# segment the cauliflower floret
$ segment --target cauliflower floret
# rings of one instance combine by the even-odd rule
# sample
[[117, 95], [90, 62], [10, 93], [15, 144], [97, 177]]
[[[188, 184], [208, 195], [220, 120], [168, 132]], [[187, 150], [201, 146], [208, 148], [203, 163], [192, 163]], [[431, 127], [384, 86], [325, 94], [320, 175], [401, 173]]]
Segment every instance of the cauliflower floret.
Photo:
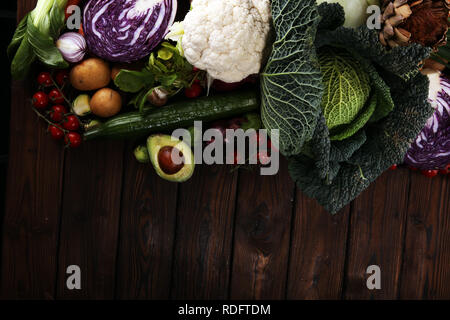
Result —
[[259, 73], [271, 25], [270, 0], [192, 0], [192, 9], [187, 15], [183, 23], [184, 27], [184, 35], [182, 39], [182, 46], [186, 59], [193, 65], [202, 70], [206, 70], [212, 78], [221, 80], [225, 82], [238, 82], [252, 74]]

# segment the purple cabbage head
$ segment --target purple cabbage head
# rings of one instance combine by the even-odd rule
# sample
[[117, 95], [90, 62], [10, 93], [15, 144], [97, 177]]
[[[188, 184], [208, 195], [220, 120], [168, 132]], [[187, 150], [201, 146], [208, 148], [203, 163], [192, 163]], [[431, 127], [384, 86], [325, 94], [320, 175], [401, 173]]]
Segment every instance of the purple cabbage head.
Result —
[[139, 60], [149, 55], [154, 48], [160, 43], [168, 32], [170, 27], [174, 21], [177, 9], [177, 0], [90, 0], [86, 5], [84, 10], [83, 27], [88, 47], [91, 52], [97, 56], [106, 60], [114, 62], [123, 62], [127, 63]]
[[405, 159], [405, 163], [419, 169], [426, 170], [444, 169], [450, 162], [450, 81], [441, 76], [441, 90], [438, 94], [437, 100], [431, 102], [435, 108], [433, 116], [428, 120], [425, 127], [416, 139], [407, 153]]

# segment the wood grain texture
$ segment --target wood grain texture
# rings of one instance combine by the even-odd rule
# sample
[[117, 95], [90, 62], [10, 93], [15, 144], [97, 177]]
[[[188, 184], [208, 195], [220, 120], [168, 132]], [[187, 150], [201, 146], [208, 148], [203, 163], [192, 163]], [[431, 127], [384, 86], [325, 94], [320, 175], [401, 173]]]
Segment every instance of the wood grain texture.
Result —
[[287, 291], [287, 298], [297, 300], [302, 299], [340, 299], [342, 295], [344, 267], [346, 254], [347, 236], [349, 225], [349, 216], [350, 204], [335, 215], [331, 215], [322, 208], [315, 200], [307, 198], [301, 191], [297, 191], [297, 197], [295, 215], [292, 232], [291, 253]]
[[[396, 299], [398, 291], [398, 284], [401, 266], [403, 243], [405, 229], [406, 213], [408, 206], [409, 182], [409, 172], [405, 169], [389, 171], [384, 174], [354, 201], [351, 213], [351, 226], [347, 262], [345, 294], [345, 299]], [[366, 283], [367, 279], [370, 275], [366, 274], [367, 266], [376, 265], [381, 268], [381, 290], [368, 290]]]
[[[95, 141], [84, 144], [80, 149], [74, 150], [67, 155], [65, 175], [59, 257], [58, 290], [58, 298], [67, 299], [72, 298], [95, 299], [112, 299], [114, 295], [116, 264], [122, 183], [123, 143], [116, 141]], [[76, 265], [81, 268], [82, 278], [82, 290], [68, 290], [66, 286], [66, 268], [71, 265]]]
[[[9, 162], [5, 211], [3, 219], [0, 290], [0, 297], [10, 299], [53, 299], [55, 295], [55, 275], [57, 267], [57, 245], [62, 172], [64, 155], [61, 146], [52, 141], [46, 131], [46, 126], [38, 120], [36, 115], [32, 112], [29, 99], [33, 89], [31, 80], [22, 82], [14, 82], [12, 86], [12, 100], [10, 126], [10, 137]], [[19, 21], [26, 13], [34, 8], [37, 0], [18, 0], [17, 5], [17, 17]]]
[[280, 165], [280, 172], [274, 176], [261, 176], [257, 167], [254, 171], [240, 170], [237, 205], [231, 288], [231, 299], [284, 299], [288, 265], [289, 246], [294, 192], [294, 183], [288, 178], [287, 163], [283, 158]]
[[413, 172], [411, 190], [407, 214], [406, 235], [400, 291], [400, 298], [405, 299], [450, 299], [450, 211], [449, 200], [450, 196], [449, 183], [449, 177], [436, 177], [431, 179]]
[[122, 209], [120, 231], [116, 294], [116, 298], [123, 299], [168, 299], [170, 295], [170, 287], [173, 247], [175, 232], [177, 194], [177, 184], [167, 182], [159, 178], [150, 164], [139, 164], [133, 157], [133, 144], [129, 144], [125, 164], [126, 168], [122, 196]]
[[197, 166], [193, 179], [179, 186], [179, 198], [177, 212], [177, 227], [174, 257], [174, 266], [172, 272], [171, 299], [226, 299], [228, 295], [233, 226], [234, 219], [237, 177], [238, 172], [232, 172], [229, 166], [203, 166]]
[[13, 104], [11, 119], [10, 161], [9, 164], [6, 203], [6, 208], [3, 227], [1, 296], [5, 298], [54, 299], [58, 231], [62, 172], [64, 152], [62, 146], [53, 142], [46, 131], [46, 127], [31, 110], [29, 101], [25, 98], [31, 96], [31, 90], [30, 85], [16, 82], [13, 86]]

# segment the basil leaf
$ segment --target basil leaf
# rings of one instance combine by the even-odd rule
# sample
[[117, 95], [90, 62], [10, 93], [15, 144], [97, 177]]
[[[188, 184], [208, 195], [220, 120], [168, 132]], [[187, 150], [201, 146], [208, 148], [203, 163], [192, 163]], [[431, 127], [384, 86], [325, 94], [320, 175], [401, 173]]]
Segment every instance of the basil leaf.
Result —
[[12, 40], [7, 49], [7, 53], [10, 58], [16, 53], [20, 45], [23, 40], [26, 33], [27, 27], [28, 13], [20, 22], [18, 25], [16, 30], [13, 36]]
[[142, 71], [122, 70], [119, 73], [116, 77], [114, 81], [115, 85], [120, 89], [125, 92], [136, 93], [146, 87], [153, 86], [154, 78], [152, 74], [148, 70], [144, 69]]
[[54, 40], [48, 35], [43, 34], [32, 22], [31, 17], [29, 17], [28, 20], [27, 32], [28, 40], [34, 51], [37, 57], [45, 64], [51, 67], [60, 68], [67, 68], [69, 65], [63, 58], [61, 54], [54, 44]]

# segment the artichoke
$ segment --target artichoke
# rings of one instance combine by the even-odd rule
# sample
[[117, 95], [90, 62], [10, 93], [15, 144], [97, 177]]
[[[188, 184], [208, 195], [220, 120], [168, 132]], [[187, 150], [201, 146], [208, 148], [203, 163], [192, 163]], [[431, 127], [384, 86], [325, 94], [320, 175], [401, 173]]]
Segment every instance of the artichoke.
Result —
[[446, 44], [450, 0], [381, 0], [382, 13], [381, 18], [381, 30], [379, 35], [380, 41], [383, 45], [392, 48], [399, 46], [405, 46], [411, 43], [418, 43], [424, 46], [433, 48], [435, 51], [438, 47]]

